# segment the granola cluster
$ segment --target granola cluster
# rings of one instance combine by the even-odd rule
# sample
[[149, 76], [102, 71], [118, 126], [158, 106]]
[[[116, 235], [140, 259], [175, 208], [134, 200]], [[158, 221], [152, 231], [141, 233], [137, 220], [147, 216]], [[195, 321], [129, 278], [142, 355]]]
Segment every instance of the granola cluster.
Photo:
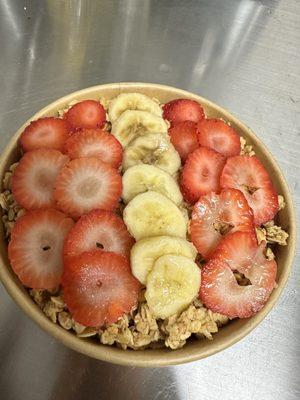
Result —
[[258, 242], [259, 244], [263, 241], [265, 241], [269, 244], [276, 244], [276, 243], [282, 246], [288, 245], [287, 244], [287, 239], [289, 236], [287, 232], [283, 230], [280, 226], [275, 225], [275, 222], [272, 220], [261, 226], [256, 228], [256, 234]]
[[255, 153], [253, 149], [253, 146], [249, 144], [247, 144], [246, 139], [244, 137], [240, 137], [241, 149], [240, 155], [246, 155], [251, 156], [255, 155]]
[[176, 314], [164, 320], [161, 326], [162, 332], [166, 335], [165, 344], [168, 347], [172, 349], [177, 349], [183, 347], [190, 336], [194, 334], [197, 338], [201, 339], [203, 338], [212, 339], [212, 333], [218, 332], [218, 328], [228, 322], [228, 317], [211, 311], [204, 307], [200, 301], [196, 300], [187, 309], [180, 314]]
[[74, 321], [64, 302], [59, 289], [52, 292], [45, 290], [40, 290], [32, 289], [28, 291], [30, 295], [38, 306], [53, 323], [59, 323], [64, 329], [69, 330], [73, 329], [78, 337], [89, 337], [97, 334], [98, 330], [90, 327], [86, 327]]
[[57, 290], [52, 293], [45, 290], [35, 290], [33, 289], [28, 292], [35, 302], [53, 323], [57, 323], [65, 329], [74, 331], [78, 337], [94, 337], [99, 339], [102, 344], [112, 345], [115, 344], [124, 350], [128, 348], [135, 350], [142, 350], [149, 347], [153, 348], [168, 347], [172, 349], [177, 349], [183, 347], [187, 339], [193, 335], [200, 339], [205, 337], [212, 340], [212, 334], [217, 332], [219, 327], [227, 323], [229, 318], [220, 314], [212, 312], [204, 307], [201, 302], [197, 300], [181, 313], [172, 316], [164, 320], [156, 320], [151, 313], [147, 304], [145, 301], [140, 302], [138, 309], [134, 311], [130, 314], [126, 314], [115, 323], [107, 326], [103, 329], [99, 329], [84, 326], [74, 321], [64, 302], [59, 290]]
[[105, 344], [119, 344], [123, 349], [130, 348], [135, 350], [150, 347], [154, 348], [166, 346], [172, 349], [177, 349], [184, 346], [187, 339], [194, 334], [199, 338], [205, 337], [212, 340], [212, 333], [218, 332], [218, 327], [228, 322], [228, 317], [212, 312], [204, 307], [200, 302], [196, 301], [181, 313], [175, 314], [164, 320], [156, 320], [151, 313], [146, 303], [141, 303], [135, 316], [130, 319], [127, 315], [116, 323], [109, 326], [104, 330], [99, 333], [101, 342]]
[[13, 172], [16, 167], [19, 163], [15, 163], [10, 166], [9, 171], [6, 172], [4, 176], [2, 185], [3, 191], [0, 195], [0, 205], [3, 211], [2, 221], [4, 226], [5, 230], [6, 239], [9, 240], [10, 238], [11, 231], [13, 227], [15, 222], [19, 217], [25, 213], [25, 210], [16, 203], [12, 194], [11, 189], [11, 180]]

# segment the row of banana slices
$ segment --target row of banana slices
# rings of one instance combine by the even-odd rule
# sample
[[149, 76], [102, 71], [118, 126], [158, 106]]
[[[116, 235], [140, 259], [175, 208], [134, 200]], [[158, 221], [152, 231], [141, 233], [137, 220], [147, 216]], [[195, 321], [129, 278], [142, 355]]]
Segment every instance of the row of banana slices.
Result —
[[123, 163], [123, 170], [126, 170], [134, 165], [141, 164], [150, 164], [156, 166], [172, 175], [180, 168], [181, 164], [180, 157], [168, 138], [168, 125], [162, 117], [162, 110], [157, 102], [142, 94], [138, 93], [123, 93], [110, 102], [108, 114], [112, 126], [112, 133], [117, 138], [124, 148]]
[[133, 274], [146, 288], [145, 296], [149, 307], [157, 318], [164, 318], [181, 311], [193, 301], [198, 293], [200, 285], [200, 276], [199, 269], [195, 261], [197, 252], [193, 244], [186, 240], [188, 219], [186, 211], [182, 206], [183, 200], [178, 184], [174, 177], [181, 165], [180, 157], [170, 141], [168, 134], [168, 124], [162, 117], [162, 109], [156, 101], [140, 93], [123, 93], [110, 102], [108, 113], [112, 126], [111, 132], [121, 143], [124, 149], [123, 162], [122, 166], [124, 173], [122, 178], [123, 188], [122, 198], [126, 206], [123, 213], [123, 219], [130, 233], [137, 241], [131, 250], [131, 266]]

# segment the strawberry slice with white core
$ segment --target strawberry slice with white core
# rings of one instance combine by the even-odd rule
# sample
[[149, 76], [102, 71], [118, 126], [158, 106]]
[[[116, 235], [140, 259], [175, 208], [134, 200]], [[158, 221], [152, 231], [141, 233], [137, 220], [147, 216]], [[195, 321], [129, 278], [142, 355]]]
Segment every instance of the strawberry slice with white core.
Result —
[[278, 196], [268, 173], [260, 161], [256, 156], [242, 156], [228, 157], [220, 179], [221, 188], [235, 188], [241, 190], [244, 194], [250, 206], [253, 210], [254, 216], [254, 223], [258, 226], [274, 218], [279, 209]]
[[199, 147], [198, 140], [198, 136], [196, 128], [196, 123], [189, 121], [184, 121], [178, 123], [170, 128], [168, 132], [170, 136], [171, 141], [180, 156], [182, 161], [185, 162], [189, 154]]
[[201, 146], [205, 146], [211, 148], [227, 157], [232, 156], [239, 155], [241, 150], [240, 138], [233, 128], [220, 119], [203, 119], [197, 124], [198, 136], [198, 141]]
[[68, 121], [71, 126], [73, 130], [80, 129], [90, 129], [99, 127], [103, 126], [106, 120], [106, 113], [103, 107], [98, 101], [94, 100], [84, 100], [74, 105], [65, 113], [64, 118]]
[[110, 211], [104, 210], [94, 210], [83, 216], [79, 219], [69, 233], [65, 240], [63, 253], [65, 257], [72, 257], [87, 251], [98, 249], [102, 249], [106, 251], [114, 252], [129, 257], [131, 248], [134, 244], [134, 240], [127, 230], [126, 226], [121, 218]]
[[36, 289], [46, 289], [50, 290], [56, 288], [60, 283], [63, 268], [62, 261], [62, 250], [64, 238], [74, 223], [72, 219], [67, 217], [62, 213], [53, 209], [37, 210], [29, 211], [15, 222], [11, 235], [11, 239], [8, 246], [8, 257], [13, 270], [19, 278], [23, 285]]
[[[216, 257], [210, 260], [202, 269], [202, 276], [200, 292], [200, 299], [206, 306], [213, 311], [226, 315], [231, 318], [246, 318], [255, 314], [264, 306], [276, 284], [277, 263], [273, 260], [267, 260], [264, 255], [265, 245], [264, 241], [260, 246], [258, 246], [254, 235], [244, 232], [235, 232], [223, 239], [216, 253]], [[234, 275], [234, 270], [244, 274], [251, 284], [244, 286], [239, 286]]]
[[172, 125], [184, 121], [188, 121], [197, 122], [204, 118], [205, 116], [203, 108], [199, 102], [189, 99], [176, 99], [164, 104], [163, 109], [163, 118], [168, 120]]
[[55, 203], [53, 195], [55, 182], [57, 176], [64, 165], [69, 161], [69, 157], [56, 150], [50, 149], [40, 149], [25, 153], [19, 162], [12, 176], [12, 191], [15, 201], [21, 206], [26, 209], [32, 209], [54, 207]]
[[200, 254], [205, 258], [208, 259], [214, 251], [224, 236], [236, 231], [254, 232], [253, 214], [243, 194], [239, 190], [233, 189], [223, 189], [220, 194], [210, 193], [200, 197], [199, 201], [194, 205], [192, 215], [190, 228], [192, 241]]
[[113, 167], [117, 168], [121, 165], [122, 159], [122, 152], [123, 154], [122, 146], [118, 140], [111, 134], [99, 128], [95, 129], [84, 129], [75, 133], [69, 137], [65, 144], [65, 153], [72, 159], [84, 157], [96, 157]]
[[121, 255], [110, 252], [96, 251], [86, 252], [69, 259], [64, 265], [64, 271], [62, 281], [64, 302], [65, 301], [75, 321], [85, 326], [100, 327], [107, 324], [114, 323], [125, 313], [129, 313], [137, 306], [140, 287], [139, 282], [133, 277], [128, 260]]
[[70, 126], [67, 121], [59, 118], [51, 117], [45, 117], [31, 122], [25, 129], [22, 133], [20, 137], [20, 143], [23, 150], [25, 152], [42, 148], [47, 148], [54, 149], [62, 151], [65, 143], [69, 135]]
[[77, 218], [86, 213], [94, 209], [99, 209], [112, 210], [116, 208], [122, 192], [122, 180], [120, 175], [117, 170], [95, 157], [85, 157], [83, 158], [75, 159], [66, 164], [62, 169], [57, 177], [55, 186], [54, 197], [57, 203], [58, 208], [73, 217]]
[[219, 182], [221, 173], [225, 163], [225, 157], [219, 153], [211, 149], [204, 147], [200, 147], [189, 155], [183, 168], [181, 182], [181, 189], [185, 200], [191, 203], [195, 203], [200, 197], [200, 196], [208, 193], [212, 191], [216, 192], [220, 192], [220, 184]]

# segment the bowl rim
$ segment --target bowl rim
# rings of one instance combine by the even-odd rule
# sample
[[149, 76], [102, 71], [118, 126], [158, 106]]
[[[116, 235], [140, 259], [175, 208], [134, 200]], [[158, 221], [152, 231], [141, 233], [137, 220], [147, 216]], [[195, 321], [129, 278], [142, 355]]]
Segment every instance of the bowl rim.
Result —
[[[2, 153], [0, 160], [1, 177], [5, 171], [4, 167], [5, 161], [15, 148], [18, 137], [30, 121], [44, 116], [55, 108], [59, 109], [79, 96], [92, 95], [105, 89], [118, 91], [118, 95], [123, 90], [128, 91], [142, 91], [147, 88], [151, 90], [159, 89], [174, 95], [174, 98], [187, 97], [197, 100], [204, 105], [212, 108], [223, 115], [229, 121], [233, 122], [242, 131], [246, 131], [251, 140], [251, 144], [258, 147], [266, 156], [277, 176], [284, 193], [286, 204], [289, 204], [289, 210], [291, 222], [289, 229], [289, 246], [290, 250], [285, 261], [285, 267], [282, 272], [280, 286], [259, 313], [247, 320], [246, 324], [238, 331], [225, 338], [222, 342], [212, 346], [201, 348], [193, 353], [181, 354], [176, 351], [164, 350], [125, 351], [111, 346], [96, 344], [78, 337], [49, 320], [33, 301], [25, 290], [20, 288], [17, 283], [12, 277], [12, 273], [7, 267], [8, 261], [5, 254], [0, 253], [0, 279], [9, 294], [24, 312], [45, 331], [71, 349], [96, 359], [124, 366], [155, 367], [181, 364], [198, 360], [207, 357], [227, 348], [240, 340], [252, 331], [267, 315], [278, 300], [286, 284], [291, 271], [296, 247], [296, 220], [294, 203], [290, 190], [282, 172], [274, 157], [257, 136], [243, 123], [225, 109], [202, 97], [187, 91], [170, 86], [153, 83], [131, 82], [120, 82], [93, 86], [73, 92], [58, 99], [45, 106], [26, 121], [12, 137]], [[102, 93], [98, 93], [99, 98]]]

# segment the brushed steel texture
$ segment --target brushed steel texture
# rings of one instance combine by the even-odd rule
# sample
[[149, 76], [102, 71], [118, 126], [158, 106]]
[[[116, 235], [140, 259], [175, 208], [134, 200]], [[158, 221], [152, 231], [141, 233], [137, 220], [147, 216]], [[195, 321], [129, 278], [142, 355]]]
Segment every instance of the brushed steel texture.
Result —
[[[298, 213], [300, 209], [299, 180], [300, 130], [300, 79], [300, 2], [296, 0], [196, 0], [192, 1], [166, 0], [75, 1], [67, 0], [0, 0], [0, 145], [2, 150], [11, 136], [25, 120], [48, 103], [74, 90], [102, 83], [125, 81], [138, 81], [163, 83], [186, 89], [203, 96], [226, 108], [249, 126], [264, 142], [278, 161], [294, 194]], [[254, 332], [232, 347], [212, 357], [189, 364], [161, 369], [148, 369], [121, 367], [95, 361], [69, 350], [42, 331], [21, 312], [0, 285], [0, 397], [7, 400], [147, 399], [196, 399], [295, 400], [300, 398], [300, 279], [298, 254], [287, 286], [281, 298], [273, 310]]]

